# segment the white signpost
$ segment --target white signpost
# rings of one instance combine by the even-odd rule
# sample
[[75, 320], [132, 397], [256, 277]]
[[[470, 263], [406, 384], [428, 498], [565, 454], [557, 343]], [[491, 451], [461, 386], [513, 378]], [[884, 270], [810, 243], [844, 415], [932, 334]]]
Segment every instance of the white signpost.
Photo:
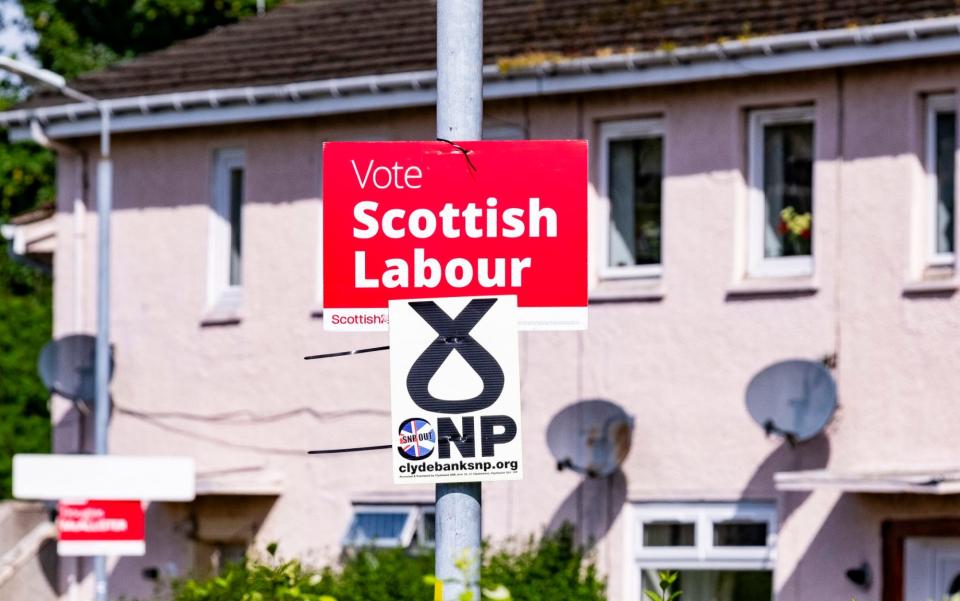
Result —
[[27, 500], [59, 500], [58, 535], [58, 555], [63, 556], [142, 556], [145, 552], [145, 527], [143, 501], [185, 502], [195, 499], [195, 461], [188, 457], [41, 454], [17, 454], [13, 460], [13, 493], [15, 498]]
[[74, 500], [78, 499], [119, 500], [192, 501], [195, 496], [195, 466], [193, 458], [152, 456], [36, 454], [16, 454], [13, 460], [13, 494], [15, 498], [29, 500]]
[[391, 414], [396, 451], [393, 455], [394, 483], [409, 484], [513, 480], [522, 478], [521, 430], [516, 296], [487, 297], [462, 297], [422, 300], [399, 300], [390, 302], [391, 394]]

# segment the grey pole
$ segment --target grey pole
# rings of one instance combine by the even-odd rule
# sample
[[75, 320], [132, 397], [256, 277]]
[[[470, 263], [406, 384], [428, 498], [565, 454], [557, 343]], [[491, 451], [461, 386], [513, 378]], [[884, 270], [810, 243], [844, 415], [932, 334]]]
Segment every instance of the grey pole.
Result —
[[[437, 0], [437, 137], [453, 141], [480, 140], [482, 125], [482, 0]], [[481, 532], [481, 486], [479, 482], [472, 483], [440, 484], [436, 485], [436, 577], [444, 583], [444, 601], [459, 601], [462, 592], [471, 591], [473, 601], [480, 601], [479, 585]], [[457, 567], [458, 562], [467, 569]]]
[[[110, 110], [104, 103], [97, 103], [101, 118], [100, 146], [101, 156], [97, 168], [98, 259], [97, 282], [97, 325], [95, 351], [95, 391], [94, 432], [95, 454], [104, 455], [108, 453], [107, 437], [110, 411], [109, 383], [110, 361], [109, 323], [110, 317], [110, 220], [112, 208], [112, 163], [110, 157]], [[106, 558], [98, 555], [94, 559], [95, 601], [108, 601]]]

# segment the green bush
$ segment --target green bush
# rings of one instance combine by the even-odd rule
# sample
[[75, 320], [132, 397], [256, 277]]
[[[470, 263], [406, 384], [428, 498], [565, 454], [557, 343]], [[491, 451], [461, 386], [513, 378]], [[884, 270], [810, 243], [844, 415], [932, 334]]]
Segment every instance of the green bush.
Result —
[[[281, 560], [276, 557], [276, 545], [270, 545], [267, 558], [248, 557], [244, 563], [225, 566], [218, 576], [205, 579], [189, 579], [172, 582], [170, 598], [174, 601], [432, 601], [433, 552], [413, 553], [399, 549], [370, 549], [346, 553], [338, 566], [315, 569], [306, 567], [296, 560]], [[605, 601], [605, 583], [598, 575], [592, 559], [574, 543], [572, 528], [566, 527], [539, 540], [532, 539], [514, 549], [486, 550], [481, 587], [497, 598], [515, 601]]]
[[487, 552], [481, 576], [483, 588], [490, 589], [502, 584], [509, 591], [513, 601], [605, 601], [605, 582], [598, 574], [595, 565], [584, 549], [575, 544], [573, 527], [566, 525], [554, 533], [537, 540], [531, 537], [526, 544], [516, 549], [505, 548], [494, 552]]

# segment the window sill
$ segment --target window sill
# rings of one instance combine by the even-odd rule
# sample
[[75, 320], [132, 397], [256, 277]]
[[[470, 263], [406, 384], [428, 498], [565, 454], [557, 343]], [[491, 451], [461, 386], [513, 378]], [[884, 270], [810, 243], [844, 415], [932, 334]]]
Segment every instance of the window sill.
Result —
[[200, 323], [201, 327], [216, 326], [235, 325], [241, 323], [241, 306], [242, 296], [240, 288], [229, 288], [222, 293], [215, 304], [209, 308], [202, 318]]
[[919, 296], [923, 295], [952, 294], [956, 292], [960, 287], [960, 279], [955, 274], [951, 273], [947, 277], [923, 279], [908, 282], [904, 285], [903, 292], [903, 296]]
[[202, 327], [237, 325], [242, 322], [241, 314], [237, 313], [219, 312], [212, 310], [201, 318], [200, 325]]
[[819, 286], [811, 277], [785, 277], [783, 278], [752, 278], [733, 283], [727, 288], [726, 293], [727, 298], [735, 298], [739, 299], [755, 297], [778, 296], [808, 296], [818, 293]]
[[589, 302], [593, 304], [626, 302], [654, 302], [661, 301], [665, 294], [661, 278], [636, 278], [628, 279], [622, 278], [601, 280], [589, 295]]

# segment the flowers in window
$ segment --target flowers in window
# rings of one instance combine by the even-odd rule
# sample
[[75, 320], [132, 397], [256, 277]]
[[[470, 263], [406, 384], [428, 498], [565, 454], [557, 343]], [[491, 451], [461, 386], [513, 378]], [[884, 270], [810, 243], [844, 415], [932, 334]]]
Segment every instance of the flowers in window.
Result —
[[787, 206], [780, 211], [780, 222], [777, 229], [784, 242], [784, 249], [787, 255], [809, 255], [811, 249], [812, 227], [812, 212], [799, 213], [793, 206]]

